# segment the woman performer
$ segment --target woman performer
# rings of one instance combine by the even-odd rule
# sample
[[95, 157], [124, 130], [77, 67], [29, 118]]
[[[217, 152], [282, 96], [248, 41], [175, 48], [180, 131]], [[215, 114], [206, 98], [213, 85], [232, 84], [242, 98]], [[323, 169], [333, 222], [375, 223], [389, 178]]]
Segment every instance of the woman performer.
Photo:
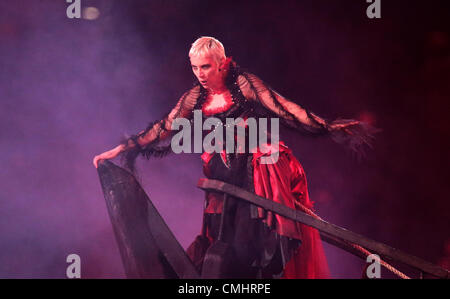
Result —
[[[165, 155], [171, 148], [162, 144], [172, 133], [172, 122], [177, 118], [193, 119], [194, 110], [201, 110], [203, 116], [219, 118], [224, 124], [226, 118], [234, 119], [278, 117], [286, 125], [312, 136], [326, 135], [360, 153], [363, 145], [368, 144], [375, 129], [364, 123], [354, 120], [338, 120], [329, 122], [281, 96], [256, 76], [239, 68], [235, 62], [225, 56], [225, 51], [221, 42], [211, 37], [201, 37], [192, 44], [189, 55], [193, 72], [198, 80], [192, 88], [183, 94], [174, 108], [161, 120], [152, 123], [144, 130], [128, 139], [113, 149], [95, 157], [93, 163], [96, 168], [100, 159], [111, 159], [122, 154], [129, 169], [133, 171], [135, 158], [140, 154], [148, 157]], [[318, 231], [310, 227], [271, 213], [239, 200], [233, 200], [226, 208], [228, 215], [223, 225], [225, 232], [230, 232], [227, 237], [234, 255], [234, 267], [232, 278], [329, 278], [328, 266], [323, 250]], [[240, 187], [293, 209], [301, 207], [313, 208], [309, 199], [305, 173], [301, 165], [284, 143], [280, 141], [277, 147], [268, 147], [279, 154], [276, 163], [261, 163], [262, 158], [274, 154], [266, 149], [243, 153], [236, 151], [231, 154], [227, 152], [202, 154], [204, 174], [209, 178], [220, 180]], [[217, 240], [223, 206], [223, 195], [213, 192], [207, 192], [202, 232], [190, 246], [187, 252], [197, 268], [201, 269], [206, 250]]]

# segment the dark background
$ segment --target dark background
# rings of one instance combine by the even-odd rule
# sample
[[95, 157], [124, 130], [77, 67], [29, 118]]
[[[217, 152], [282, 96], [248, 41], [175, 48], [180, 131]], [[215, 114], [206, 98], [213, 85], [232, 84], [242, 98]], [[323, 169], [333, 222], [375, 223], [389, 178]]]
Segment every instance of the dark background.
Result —
[[[448, 1], [381, 1], [382, 19], [367, 19], [365, 0], [253, 1], [157, 1], [81, 0], [83, 9], [92, 5], [100, 10], [100, 17], [94, 20], [66, 18], [66, 1], [0, 0], [0, 7], [0, 273], [0, 278], [65, 278], [67, 254], [75, 253], [81, 256], [82, 278], [125, 277], [95, 168], [91, 161], [94, 156], [115, 146], [123, 135], [138, 132], [150, 122], [164, 116], [193, 81], [187, 55], [191, 43], [200, 36], [214, 36], [224, 43], [227, 55], [266, 81], [280, 93], [325, 118], [350, 117], [368, 121], [382, 129], [367, 159], [360, 164], [342, 148], [326, 138], [311, 139], [290, 131], [283, 131], [284, 141], [291, 147], [307, 173], [310, 196], [316, 203], [316, 211], [328, 221], [448, 268], [450, 262], [448, 157], [450, 80], [450, 11]], [[139, 169], [147, 192], [183, 246], [187, 247], [200, 231], [203, 195], [194, 185], [202, 175], [199, 155], [172, 155], [161, 160], [139, 161]], [[364, 264], [358, 258], [325, 244], [333, 278], [360, 278]], [[409, 274], [417, 276], [416, 272], [402, 267]], [[382, 277], [394, 277], [384, 271]]]

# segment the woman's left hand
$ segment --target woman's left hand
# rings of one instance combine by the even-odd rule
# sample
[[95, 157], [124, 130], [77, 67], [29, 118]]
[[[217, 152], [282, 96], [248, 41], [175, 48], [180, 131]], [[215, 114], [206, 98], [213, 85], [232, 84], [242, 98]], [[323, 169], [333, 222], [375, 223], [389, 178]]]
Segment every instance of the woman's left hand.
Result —
[[360, 121], [355, 120], [353, 121], [345, 122], [341, 122], [335, 123], [330, 125], [331, 130], [338, 130], [342, 129], [346, 132], [350, 134], [351, 134], [350, 130], [348, 130], [348, 127], [351, 126], [360, 124]]

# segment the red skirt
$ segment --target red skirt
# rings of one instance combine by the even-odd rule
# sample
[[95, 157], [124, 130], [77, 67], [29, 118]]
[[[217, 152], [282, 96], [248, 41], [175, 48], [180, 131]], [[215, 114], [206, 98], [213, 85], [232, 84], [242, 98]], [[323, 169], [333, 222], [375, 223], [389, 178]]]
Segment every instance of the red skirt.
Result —
[[[306, 175], [299, 161], [293, 156], [292, 151], [280, 141], [280, 153], [278, 161], [274, 164], [264, 164], [260, 163], [261, 153], [255, 154], [253, 161], [255, 194], [267, 198], [293, 209], [298, 209], [298, 203], [310, 209], [313, 209], [313, 203], [309, 198], [307, 187]], [[302, 241], [300, 248], [286, 265], [284, 271], [284, 278], [330, 278], [327, 262], [322, 245], [319, 233], [316, 229], [269, 212], [263, 221], [265, 221], [269, 227], [274, 227], [278, 234], [294, 238], [300, 237]]]
[[[254, 153], [252, 158], [253, 182], [254, 191], [257, 195], [269, 199], [293, 209], [298, 209], [300, 204], [312, 210], [313, 204], [308, 195], [306, 175], [299, 161], [293, 156], [292, 151], [280, 141], [278, 161], [272, 164], [261, 164], [261, 157], [270, 155], [272, 153]], [[330, 277], [328, 266], [318, 230], [257, 207], [258, 219], [279, 235], [292, 239], [301, 240], [301, 245], [295, 250], [290, 259], [284, 266], [283, 278], [302, 278], [309, 279]], [[205, 209], [205, 214], [222, 214], [222, 197], [210, 192], [207, 199], [207, 205]], [[205, 253], [205, 248], [198, 250], [199, 244], [194, 243], [188, 248], [188, 254], [193, 260], [201, 258], [201, 253]], [[201, 156], [206, 166], [212, 155], [206, 153]], [[215, 240], [209, 238], [209, 245]], [[208, 169], [204, 169], [207, 176]]]

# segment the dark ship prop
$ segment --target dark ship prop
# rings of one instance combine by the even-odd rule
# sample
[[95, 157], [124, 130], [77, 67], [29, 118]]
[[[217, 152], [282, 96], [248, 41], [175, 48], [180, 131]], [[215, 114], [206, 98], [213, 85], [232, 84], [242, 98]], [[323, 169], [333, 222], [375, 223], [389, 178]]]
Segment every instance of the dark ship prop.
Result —
[[[206, 252], [203, 267], [199, 273], [141, 186], [132, 174], [109, 161], [101, 161], [98, 168], [100, 180], [110, 218], [118, 245], [127, 278], [226, 278], [227, 255], [228, 249], [226, 243], [219, 238]], [[365, 259], [368, 254], [376, 252], [382, 259], [381, 264], [402, 278], [410, 278], [383, 261], [385, 260], [404, 264], [417, 271], [420, 278], [426, 277], [449, 278], [450, 274], [447, 270], [384, 244], [375, 241], [327, 222], [314, 215], [309, 215], [301, 211], [291, 209], [232, 185], [216, 180], [200, 179], [198, 187], [204, 190], [209, 190], [223, 193], [225, 198], [243, 200], [267, 210], [288, 218], [316, 228], [324, 241]], [[225, 212], [222, 218], [227, 217]]]

